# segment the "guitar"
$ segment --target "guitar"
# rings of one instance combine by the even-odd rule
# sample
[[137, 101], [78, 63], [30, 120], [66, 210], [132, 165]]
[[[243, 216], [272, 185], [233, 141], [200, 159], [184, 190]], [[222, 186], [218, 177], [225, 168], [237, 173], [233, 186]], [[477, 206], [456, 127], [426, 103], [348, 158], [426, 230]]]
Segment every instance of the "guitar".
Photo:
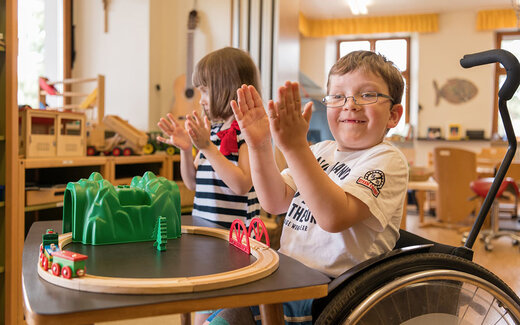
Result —
[[192, 85], [193, 63], [193, 35], [198, 21], [197, 12], [196, 10], [191, 10], [188, 17], [187, 52], [187, 57], [186, 74], [178, 77], [174, 82], [173, 88], [175, 97], [175, 101], [171, 111], [174, 117], [180, 120], [185, 119], [185, 114], [191, 114], [193, 110], [194, 110], [200, 113], [201, 109], [199, 102], [200, 98], [200, 92]]

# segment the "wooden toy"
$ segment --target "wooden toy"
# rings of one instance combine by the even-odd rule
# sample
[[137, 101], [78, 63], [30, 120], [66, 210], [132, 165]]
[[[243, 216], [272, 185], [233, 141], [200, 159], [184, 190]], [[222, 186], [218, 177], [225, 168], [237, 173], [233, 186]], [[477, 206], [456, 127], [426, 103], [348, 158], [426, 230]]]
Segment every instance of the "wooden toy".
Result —
[[53, 110], [38, 110], [25, 108], [20, 111], [20, 126], [21, 134], [19, 141], [20, 154], [28, 158], [64, 156], [86, 156], [86, 119], [85, 114], [73, 112], [64, 112]]
[[[122, 155], [142, 154], [143, 147], [148, 143], [148, 137], [145, 132], [140, 131], [118, 116], [112, 115], [105, 116], [105, 109], [104, 105], [105, 97], [105, 77], [99, 74], [96, 78], [74, 79], [67, 79], [60, 81], [51, 82], [47, 79], [43, 77], [39, 77], [39, 95], [40, 105], [48, 109], [59, 110], [70, 110], [76, 112], [85, 112], [86, 117], [86, 155], [96, 155], [100, 153], [109, 154], [117, 156]], [[58, 84], [70, 84], [78, 86], [87, 83], [92, 83], [95, 82], [96, 86], [90, 93], [68, 92], [64, 92], [60, 93], [54, 86]], [[85, 98], [78, 104], [65, 104], [60, 107], [49, 108], [46, 99], [47, 96], [62, 96], [66, 102], [70, 101], [74, 98]], [[69, 147], [70, 143], [65, 143], [63, 147], [58, 144], [58, 151], [60, 152]], [[117, 134], [112, 137], [106, 138], [106, 131], [112, 131]]]
[[59, 235], [52, 229], [47, 229], [46, 233], [42, 237], [42, 243], [40, 246], [39, 265], [46, 273], [52, 263], [51, 269], [54, 276], [62, 276], [67, 279], [71, 279], [73, 277], [80, 277], [86, 275], [85, 261], [88, 257], [85, 255], [69, 251], [61, 250], [59, 243]]
[[[159, 278], [149, 277], [145, 278], [125, 277], [115, 277], [87, 274], [79, 278], [66, 279], [54, 276], [38, 263], [38, 273], [40, 277], [49, 282], [59, 286], [80, 291], [121, 294], [166, 294], [196, 292], [226, 288], [256, 281], [268, 276], [278, 269], [279, 259], [277, 252], [258, 241], [251, 239], [251, 255], [255, 258], [249, 265], [230, 271], [205, 275]], [[181, 226], [182, 234], [188, 236], [204, 236], [208, 240], [228, 240], [229, 230], [194, 226]], [[59, 236], [59, 248], [62, 249], [72, 242], [72, 233], [67, 233]], [[96, 249], [105, 246], [95, 246]], [[165, 251], [158, 256], [162, 257]]]

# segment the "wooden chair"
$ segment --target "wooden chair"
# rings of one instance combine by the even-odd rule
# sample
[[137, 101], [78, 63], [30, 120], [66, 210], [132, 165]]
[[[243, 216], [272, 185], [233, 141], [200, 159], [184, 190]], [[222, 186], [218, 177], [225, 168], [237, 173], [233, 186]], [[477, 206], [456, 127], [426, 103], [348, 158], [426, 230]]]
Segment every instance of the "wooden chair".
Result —
[[477, 207], [476, 202], [470, 199], [475, 195], [470, 188], [470, 183], [477, 179], [476, 162], [476, 155], [474, 152], [458, 148], [446, 147], [439, 147], [434, 149], [434, 177], [438, 184], [438, 188], [436, 200], [436, 211], [437, 221], [434, 225], [452, 228], [462, 228], [469, 225], [469, 221], [468, 217], [474, 213]]

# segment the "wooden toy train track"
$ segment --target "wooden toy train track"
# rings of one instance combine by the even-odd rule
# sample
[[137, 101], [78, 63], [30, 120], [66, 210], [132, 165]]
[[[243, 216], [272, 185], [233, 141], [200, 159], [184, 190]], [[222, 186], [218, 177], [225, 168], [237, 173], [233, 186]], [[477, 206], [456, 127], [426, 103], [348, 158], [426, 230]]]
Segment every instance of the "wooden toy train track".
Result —
[[[38, 273], [40, 277], [49, 282], [62, 287], [82, 291], [102, 293], [133, 294], [159, 294], [182, 293], [220, 289], [252, 282], [270, 275], [279, 267], [279, 257], [277, 252], [255, 239], [249, 239], [251, 251], [256, 260], [247, 266], [226, 272], [197, 276], [162, 278], [132, 278], [99, 276], [87, 274], [78, 278], [67, 279], [53, 275], [51, 271], [45, 271], [38, 262]], [[182, 226], [182, 234], [209, 236], [224, 240], [229, 240], [229, 231], [215, 228], [191, 226]], [[73, 240], [70, 232], [59, 236], [59, 247], [63, 248]]]

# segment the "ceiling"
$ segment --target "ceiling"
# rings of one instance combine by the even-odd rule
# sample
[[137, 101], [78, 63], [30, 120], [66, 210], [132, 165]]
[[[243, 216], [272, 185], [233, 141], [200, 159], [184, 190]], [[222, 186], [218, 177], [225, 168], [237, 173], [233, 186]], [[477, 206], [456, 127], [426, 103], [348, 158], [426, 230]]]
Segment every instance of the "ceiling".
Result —
[[[512, 8], [511, 0], [369, 0], [368, 15], [356, 16], [357, 17], [395, 15], [415, 14], [424, 13], [439, 13], [451, 11], [465, 11], [470, 10], [474, 11], [490, 9], [505, 9]], [[339, 18], [349, 18], [354, 17], [351, 12], [347, 4], [347, 0], [300, 0], [300, 11], [308, 18], [322, 19]]]

